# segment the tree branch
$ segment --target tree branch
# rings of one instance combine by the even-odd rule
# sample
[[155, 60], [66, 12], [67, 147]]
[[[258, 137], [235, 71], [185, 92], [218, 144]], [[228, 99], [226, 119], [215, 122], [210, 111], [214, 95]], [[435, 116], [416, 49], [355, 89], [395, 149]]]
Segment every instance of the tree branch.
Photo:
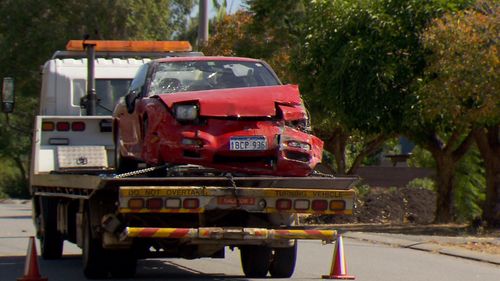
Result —
[[486, 128], [482, 128], [475, 131], [474, 132], [474, 137], [478, 147], [481, 152], [481, 154], [486, 155], [490, 155], [493, 153], [492, 148], [489, 143], [487, 135], [489, 133]]
[[438, 153], [442, 153], [443, 142], [441, 141], [435, 132], [436, 131], [431, 131], [425, 138], [424, 143], [420, 144], [421, 146], [425, 148], [434, 155]]
[[10, 121], [9, 114], [5, 114], [6, 118], [6, 125], [7, 125], [9, 129], [16, 131], [23, 134], [31, 134], [31, 130], [26, 128], [16, 126], [11, 124]]
[[364, 147], [364, 149], [358, 154], [350, 168], [347, 173], [347, 174], [351, 174], [355, 173], [357, 169], [361, 164], [364, 159], [369, 155], [375, 152], [375, 151], [390, 137], [384, 134], [381, 134], [376, 137], [368, 142]]

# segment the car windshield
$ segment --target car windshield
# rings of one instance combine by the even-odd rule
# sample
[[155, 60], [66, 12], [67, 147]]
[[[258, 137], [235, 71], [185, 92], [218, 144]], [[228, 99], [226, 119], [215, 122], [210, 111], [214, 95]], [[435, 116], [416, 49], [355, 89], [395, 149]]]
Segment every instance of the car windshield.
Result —
[[161, 62], [156, 66], [155, 71], [150, 87], [150, 95], [189, 91], [196, 91], [216, 89], [238, 88], [280, 85], [279, 81], [265, 65], [259, 62], [233, 61], [212, 60], [212, 61]]

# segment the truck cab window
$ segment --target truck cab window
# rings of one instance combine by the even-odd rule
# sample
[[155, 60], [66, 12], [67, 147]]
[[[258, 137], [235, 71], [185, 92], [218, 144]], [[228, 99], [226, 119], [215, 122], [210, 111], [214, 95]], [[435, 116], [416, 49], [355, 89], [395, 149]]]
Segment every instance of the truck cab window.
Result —
[[96, 110], [98, 115], [111, 115], [113, 110], [115, 106], [119, 101], [120, 97], [125, 95], [131, 83], [131, 79], [96, 79], [96, 92], [99, 102]]
[[[96, 79], [96, 93], [99, 101], [98, 105], [96, 109], [96, 114], [102, 116], [108, 115], [112, 115], [114, 108], [119, 101], [120, 97], [125, 95], [131, 83], [131, 79]], [[79, 108], [80, 104], [81, 98], [86, 95], [86, 81], [83, 79], [74, 79], [72, 82], [73, 92], [72, 105]]]

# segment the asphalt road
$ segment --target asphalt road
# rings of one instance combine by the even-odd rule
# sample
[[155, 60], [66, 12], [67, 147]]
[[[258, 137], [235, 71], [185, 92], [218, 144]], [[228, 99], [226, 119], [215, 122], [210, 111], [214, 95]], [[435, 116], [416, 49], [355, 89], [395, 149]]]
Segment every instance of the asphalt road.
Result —
[[[440, 281], [473, 281], [500, 281], [500, 266], [409, 249], [398, 248], [350, 239], [344, 239], [344, 244], [349, 274], [356, 276], [356, 280], [377, 281], [377, 280], [392, 281], [398, 280], [407, 281], [433, 280]], [[228, 249], [226, 253], [226, 259], [201, 259], [197, 260], [163, 259], [140, 261], [137, 276], [134, 280], [252, 280], [244, 277], [240, 267], [238, 250], [232, 251]], [[23, 273], [28, 237], [34, 234], [31, 218], [30, 204], [10, 204], [0, 203], [0, 281], [12, 281], [22, 276]], [[301, 241], [299, 245], [299, 254], [296, 270], [291, 280], [317, 280], [329, 272], [333, 249], [333, 245], [323, 245], [319, 242], [313, 241]], [[39, 259], [41, 274], [50, 281], [86, 280], [81, 271], [81, 250], [69, 243], [65, 245], [64, 259], [56, 261], [46, 261]]]

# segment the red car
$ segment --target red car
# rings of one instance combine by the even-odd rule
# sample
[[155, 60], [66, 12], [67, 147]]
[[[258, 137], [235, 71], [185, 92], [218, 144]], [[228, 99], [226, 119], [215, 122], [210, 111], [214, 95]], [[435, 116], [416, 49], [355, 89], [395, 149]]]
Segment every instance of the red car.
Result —
[[117, 165], [119, 171], [124, 171], [140, 161], [153, 166], [164, 164], [174, 166], [190, 164], [232, 173], [286, 176], [305, 176], [311, 173], [317, 164], [321, 162], [323, 143], [320, 139], [309, 133], [308, 117], [297, 86], [293, 85], [282, 85], [277, 76], [265, 62], [255, 59], [231, 57], [175, 57], [154, 60], [140, 67], [131, 85], [128, 93], [114, 109]]

